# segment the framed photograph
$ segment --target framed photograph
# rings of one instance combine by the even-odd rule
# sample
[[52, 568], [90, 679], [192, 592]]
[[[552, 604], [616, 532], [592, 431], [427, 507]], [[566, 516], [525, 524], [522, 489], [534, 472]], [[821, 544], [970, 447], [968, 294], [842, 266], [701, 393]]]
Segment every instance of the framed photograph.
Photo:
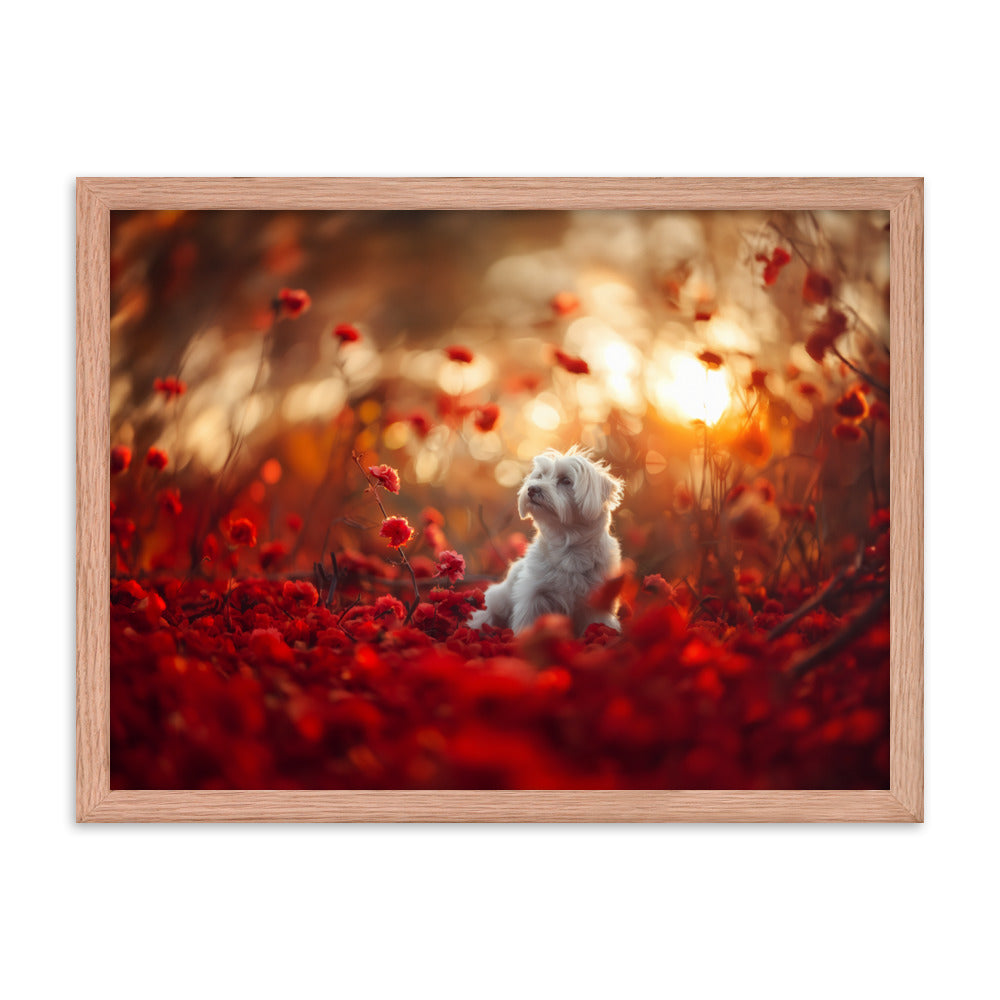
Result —
[[484, 822], [923, 821], [923, 181], [912, 178], [772, 179], [165, 179], [87, 178], [77, 181], [78, 357], [77, 412], [77, 817], [79, 821]]

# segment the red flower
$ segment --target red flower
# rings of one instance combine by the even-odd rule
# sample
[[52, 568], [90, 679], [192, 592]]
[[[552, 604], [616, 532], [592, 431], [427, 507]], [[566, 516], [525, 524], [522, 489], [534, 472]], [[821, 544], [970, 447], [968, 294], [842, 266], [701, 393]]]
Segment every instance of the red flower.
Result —
[[846, 316], [838, 310], [830, 309], [827, 314], [807, 340], [805, 344], [806, 351], [815, 362], [821, 363], [827, 351], [832, 348], [836, 340], [847, 328], [848, 324]]
[[318, 601], [318, 592], [316, 588], [311, 582], [304, 580], [286, 580], [282, 587], [282, 595], [285, 600], [292, 603], [302, 604], [309, 607], [315, 606]]
[[846, 423], [840, 423], [834, 426], [833, 431], [834, 435], [842, 440], [850, 442], [855, 442], [859, 440], [862, 433], [857, 424], [844, 422]]
[[467, 347], [455, 345], [444, 349], [448, 357], [452, 361], [464, 364], [470, 364], [473, 360], [473, 354]]
[[417, 434], [422, 439], [427, 437], [431, 429], [431, 421], [423, 412], [416, 411], [406, 418]]
[[146, 465], [158, 471], [164, 469], [168, 463], [168, 455], [163, 451], [152, 446], [148, 451], [145, 460]]
[[127, 470], [130, 464], [132, 455], [131, 450], [125, 446], [119, 445], [111, 448], [110, 457], [110, 471], [112, 476], [123, 472]]
[[751, 373], [751, 386], [758, 389], [762, 389], [766, 388], [767, 371], [760, 369], [754, 369]]
[[722, 356], [715, 352], [710, 350], [705, 350], [697, 355], [698, 359], [709, 369], [716, 370], [722, 365], [724, 360]]
[[256, 529], [253, 523], [247, 518], [235, 518], [229, 522], [227, 531], [230, 542], [235, 545], [244, 546], [253, 546], [257, 543]]
[[494, 403], [488, 403], [483, 406], [478, 408], [475, 423], [476, 427], [483, 432], [487, 432], [493, 429], [498, 419], [500, 411], [498, 405]]
[[219, 543], [217, 538], [210, 533], [205, 540], [202, 549], [202, 557], [204, 561], [213, 562], [219, 553]]
[[414, 530], [404, 517], [389, 517], [384, 520], [379, 531], [380, 536], [385, 537], [392, 548], [400, 548], [409, 542], [414, 534]]
[[169, 400], [178, 397], [186, 392], [186, 384], [172, 375], [165, 378], [155, 378], [153, 384], [154, 391], [162, 392]]
[[770, 437], [761, 425], [755, 422], [751, 424], [742, 431], [734, 443], [734, 451], [741, 461], [758, 466], [764, 466], [770, 457], [772, 449]]
[[590, 374], [589, 364], [581, 358], [572, 356], [556, 348], [555, 353], [555, 360], [566, 371], [573, 374]]
[[769, 258], [764, 254], [758, 254], [756, 259], [765, 263], [763, 275], [765, 286], [771, 286], [776, 282], [781, 271], [791, 260], [791, 255], [781, 247], [776, 247]]
[[275, 541], [263, 546], [259, 550], [259, 560], [262, 569], [266, 571], [272, 568], [281, 562], [288, 554], [288, 547], [280, 541]]
[[807, 302], [813, 304], [821, 304], [829, 298], [833, 290], [831, 280], [818, 271], [810, 270], [806, 276], [803, 287], [803, 299]]
[[383, 595], [376, 599], [374, 607], [374, 619], [395, 618], [401, 621], [406, 617], [406, 608], [400, 600], [390, 595]]
[[381, 487], [394, 494], [398, 494], [400, 487], [400, 480], [397, 471], [387, 465], [370, 466], [368, 471]]
[[858, 421], [863, 419], [868, 415], [869, 411], [867, 400], [858, 388], [852, 388], [834, 405], [834, 410], [837, 415], [845, 419]]
[[452, 550], [446, 550], [439, 553], [435, 576], [447, 576], [452, 583], [463, 579], [466, 566], [464, 557]]
[[179, 515], [182, 511], [182, 507], [179, 490], [175, 489], [163, 490], [159, 497], [160, 507], [167, 513], [174, 516]]
[[357, 342], [361, 336], [356, 327], [350, 324], [343, 323], [337, 325], [333, 331], [333, 335], [339, 339], [342, 344]]
[[889, 423], [889, 409], [887, 405], [880, 400], [876, 400], [871, 403], [870, 414], [874, 420], [887, 424]]
[[289, 319], [294, 319], [304, 314], [311, 307], [311, 298], [306, 291], [299, 289], [282, 288], [279, 292], [275, 303], [278, 314]]
[[303, 520], [301, 516], [295, 513], [290, 513], [286, 519], [286, 525], [291, 532], [296, 533], [301, 530], [303, 524]]
[[566, 291], [562, 291], [553, 296], [550, 303], [553, 310], [558, 316], [565, 316], [571, 314], [579, 309], [580, 303], [578, 297], [573, 293]]
[[436, 508], [430, 507], [426, 507], [421, 513], [421, 520], [426, 524], [434, 524], [443, 527], [445, 522], [444, 517]]

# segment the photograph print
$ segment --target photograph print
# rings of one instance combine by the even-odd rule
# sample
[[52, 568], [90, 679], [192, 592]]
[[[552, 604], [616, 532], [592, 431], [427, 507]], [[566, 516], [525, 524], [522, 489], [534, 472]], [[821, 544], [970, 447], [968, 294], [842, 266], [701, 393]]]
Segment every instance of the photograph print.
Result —
[[311, 789], [889, 789], [889, 211], [111, 211], [110, 528], [110, 762], [112, 790]]

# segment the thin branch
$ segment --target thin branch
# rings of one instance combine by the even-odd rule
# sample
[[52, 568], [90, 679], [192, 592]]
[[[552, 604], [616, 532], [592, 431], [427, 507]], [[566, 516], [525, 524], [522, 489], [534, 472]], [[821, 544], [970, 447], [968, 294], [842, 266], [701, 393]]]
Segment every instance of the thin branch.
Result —
[[851, 563], [841, 568], [828, 584], [802, 605], [792, 614], [769, 632], [767, 638], [769, 642], [788, 632], [799, 620], [816, 608], [828, 601], [843, 581], [857, 570], [861, 563], [862, 549]]
[[883, 606], [889, 601], [889, 590], [887, 585], [864, 612], [855, 617], [848, 626], [803, 659], [792, 665], [790, 672], [796, 679], [800, 678], [830, 657], [843, 649], [857, 638], [880, 617]]
[[326, 597], [326, 607], [331, 608], [334, 595], [339, 582], [339, 569], [335, 554], [331, 549], [330, 556], [333, 568], [332, 577], [329, 590]]
[[868, 372], [855, 365], [850, 361], [839, 351], [835, 345], [831, 345], [830, 350], [850, 369], [867, 382], [874, 388], [888, 397], [890, 394], [890, 388], [874, 377]]

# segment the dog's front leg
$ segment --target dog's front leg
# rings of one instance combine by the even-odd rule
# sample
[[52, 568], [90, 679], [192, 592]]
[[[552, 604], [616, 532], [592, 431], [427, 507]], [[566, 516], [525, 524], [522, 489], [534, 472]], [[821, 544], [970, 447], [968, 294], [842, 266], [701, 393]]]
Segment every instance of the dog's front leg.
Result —
[[567, 614], [567, 609], [564, 602], [555, 595], [544, 591], [536, 590], [525, 594], [519, 594], [512, 609], [511, 618], [511, 627], [515, 633], [522, 631], [536, 621], [539, 617], [549, 614]]

